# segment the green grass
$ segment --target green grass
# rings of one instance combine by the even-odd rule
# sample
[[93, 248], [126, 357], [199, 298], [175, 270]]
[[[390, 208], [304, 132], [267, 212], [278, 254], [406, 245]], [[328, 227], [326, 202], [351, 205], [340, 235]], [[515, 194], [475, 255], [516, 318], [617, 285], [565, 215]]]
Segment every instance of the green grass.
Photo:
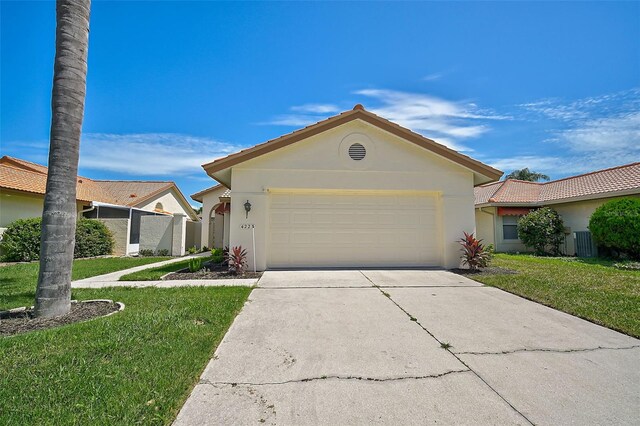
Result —
[[[160, 280], [162, 276], [188, 267], [190, 261], [188, 258], [187, 260], [176, 262], [155, 268], [152, 268], [128, 274], [120, 277], [119, 281], [151, 281]], [[211, 260], [211, 257], [202, 257], [201, 259], [203, 263]]]
[[499, 288], [596, 323], [636, 337], [640, 337], [640, 272], [619, 270], [612, 266], [614, 262], [596, 259], [542, 258], [527, 255], [517, 255], [497, 254], [491, 265], [518, 271], [518, 275], [483, 275], [470, 277], [485, 284]]
[[[0, 310], [23, 306], [31, 306], [34, 302], [39, 266], [38, 262], [9, 265], [0, 267]], [[104, 274], [146, 264], [153, 263], [168, 259], [167, 257], [142, 257], [132, 258], [128, 257], [120, 258], [108, 258], [82, 259], [74, 260], [73, 264], [72, 279], [76, 280]]]
[[80, 299], [108, 298], [126, 303], [125, 310], [112, 316], [77, 324], [0, 339], [0, 423], [49, 425], [68, 424], [104, 425], [123, 424], [170, 424], [187, 397], [226, 331], [241, 308], [251, 289], [242, 287], [192, 287], [167, 289], [149, 288], [120, 288], [73, 290], [73, 297]]

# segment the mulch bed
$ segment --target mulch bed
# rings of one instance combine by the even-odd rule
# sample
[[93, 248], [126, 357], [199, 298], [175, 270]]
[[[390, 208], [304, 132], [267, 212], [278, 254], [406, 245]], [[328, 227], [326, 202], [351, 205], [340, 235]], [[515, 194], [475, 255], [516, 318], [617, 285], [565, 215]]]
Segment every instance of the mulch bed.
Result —
[[460, 275], [467, 276], [473, 276], [496, 275], [511, 275], [518, 274], [518, 271], [505, 268], [495, 267], [489, 267], [479, 270], [475, 270], [455, 268], [450, 270], [452, 272]]
[[187, 268], [167, 275], [162, 279], [167, 280], [187, 280], [226, 279], [251, 279], [260, 278], [263, 273], [261, 272], [256, 272], [248, 271], [241, 275], [229, 273], [228, 266], [220, 263], [216, 264], [210, 262], [206, 262], [201, 270], [191, 273]]
[[71, 310], [68, 314], [61, 316], [49, 318], [35, 318], [31, 309], [14, 312], [7, 311], [0, 313], [0, 336], [8, 336], [38, 330], [53, 328], [63, 325], [70, 324], [104, 316], [117, 311], [121, 308], [116, 302], [106, 301], [88, 301], [90, 302], [74, 303], [71, 304]]

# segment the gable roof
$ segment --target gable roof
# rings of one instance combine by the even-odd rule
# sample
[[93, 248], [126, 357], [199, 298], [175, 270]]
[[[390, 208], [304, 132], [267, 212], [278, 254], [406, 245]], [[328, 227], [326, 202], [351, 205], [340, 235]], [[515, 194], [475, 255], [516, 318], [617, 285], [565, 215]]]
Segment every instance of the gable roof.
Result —
[[224, 185], [220, 184], [216, 184], [218, 185], [215, 185], [200, 191], [190, 196], [193, 200], [200, 202], [204, 201], [203, 200], [203, 196], [206, 195], [206, 194], [224, 187]]
[[[100, 202], [131, 207], [137, 206], [144, 202], [149, 200], [166, 190], [174, 189], [175, 193], [185, 205], [190, 217], [197, 218], [195, 213], [184, 196], [174, 182], [168, 181], [132, 181], [110, 180], [95, 180], [78, 175], [76, 189], [76, 200], [83, 202]], [[0, 188], [8, 189], [36, 194], [45, 194], [48, 168], [44, 166], [17, 158], [4, 156], [0, 160]]]
[[578, 199], [589, 199], [613, 196], [621, 194], [640, 194], [640, 162], [629, 164], [579, 175], [542, 183], [508, 179], [504, 181], [474, 187], [475, 205], [537, 205], [550, 204]]
[[430, 151], [467, 168], [491, 181], [499, 179], [503, 173], [499, 170], [458, 152], [366, 110], [359, 103], [352, 110], [346, 111], [293, 132], [218, 159], [212, 162], [202, 165], [205, 170], [212, 178], [214, 173], [227, 169], [235, 165], [279, 149], [355, 120], [361, 120]]

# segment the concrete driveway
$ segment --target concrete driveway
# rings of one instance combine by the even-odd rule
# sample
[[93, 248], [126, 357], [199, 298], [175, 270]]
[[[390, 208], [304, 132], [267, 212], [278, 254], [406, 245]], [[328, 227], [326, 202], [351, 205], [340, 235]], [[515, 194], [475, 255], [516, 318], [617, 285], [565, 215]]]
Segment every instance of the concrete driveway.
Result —
[[393, 270], [342, 271], [267, 271], [217, 350], [176, 420], [175, 425], [228, 424], [359, 424], [376, 423], [399, 424], [638, 424], [640, 420], [640, 341], [577, 318], [445, 271]]

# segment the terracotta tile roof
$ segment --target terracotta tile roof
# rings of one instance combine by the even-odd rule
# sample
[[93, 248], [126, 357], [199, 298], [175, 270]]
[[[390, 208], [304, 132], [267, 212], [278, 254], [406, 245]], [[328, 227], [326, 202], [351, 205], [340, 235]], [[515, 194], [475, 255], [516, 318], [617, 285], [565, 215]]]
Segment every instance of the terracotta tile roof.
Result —
[[[135, 206], [174, 186], [178, 197], [182, 198], [190, 210], [190, 216], [197, 217], [173, 181], [129, 181], [107, 180], [95, 180], [84, 177], [77, 176], [77, 192], [76, 197], [78, 201], [89, 202], [93, 201], [126, 206]], [[47, 167], [12, 157], [5, 156], [0, 159], [0, 188], [39, 194], [44, 194], [46, 189]]]
[[[3, 161], [6, 157], [0, 158], [0, 188], [4, 188], [38, 194], [44, 194], [46, 189], [46, 184], [47, 178], [46, 171], [46, 167], [37, 165], [40, 169], [37, 172], [31, 165], [34, 163], [25, 162], [21, 160], [17, 161]], [[95, 201], [109, 203], [113, 203], [113, 199], [111, 195], [98, 185], [93, 180], [79, 176], [77, 179], [76, 196], [77, 200], [86, 202]], [[28, 167], [22, 168], [20, 163], [28, 163]], [[10, 157], [11, 160], [17, 160]]]
[[528, 182], [510, 179], [496, 183], [478, 186], [474, 189], [476, 205], [491, 203], [502, 204], [529, 204], [538, 205], [568, 199], [584, 197], [595, 197], [620, 192], [640, 193], [640, 162], [592, 172], [585, 174], [543, 183]]
[[174, 182], [164, 181], [122, 181], [98, 180], [94, 183], [103, 189], [111, 195], [113, 204], [132, 206], [139, 204], [159, 193], [174, 186]]

